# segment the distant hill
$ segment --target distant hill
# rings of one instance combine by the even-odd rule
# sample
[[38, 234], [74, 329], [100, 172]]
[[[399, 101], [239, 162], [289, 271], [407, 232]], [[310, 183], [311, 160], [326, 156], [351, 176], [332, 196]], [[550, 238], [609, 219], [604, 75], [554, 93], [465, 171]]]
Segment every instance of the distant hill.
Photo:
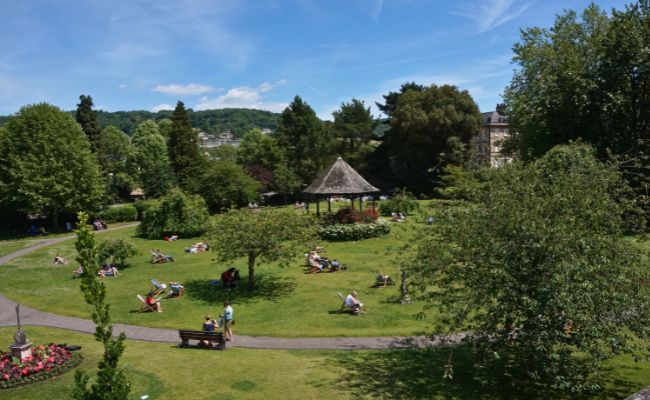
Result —
[[[233, 109], [210, 110], [200, 111], [187, 110], [193, 127], [208, 133], [217, 133], [229, 131], [237, 138], [241, 137], [248, 131], [256, 127], [276, 130], [280, 120], [280, 114], [254, 109]], [[149, 119], [156, 121], [171, 117], [173, 111], [160, 111], [156, 113], [142, 110], [135, 111], [123, 111], [113, 112], [97, 111], [99, 125], [103, 128], [109, 125], [115, 126], [130, 135], [134, 132], [138, 124]], [[10, 117], [0, 115], [0, 126]], [[74, 117], [75, 111], [70, 112]]]

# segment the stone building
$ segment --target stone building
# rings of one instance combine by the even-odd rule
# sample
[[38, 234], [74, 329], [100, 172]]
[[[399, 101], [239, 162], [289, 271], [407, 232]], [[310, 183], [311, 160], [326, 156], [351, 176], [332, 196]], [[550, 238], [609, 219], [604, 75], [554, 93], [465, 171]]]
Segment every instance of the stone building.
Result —
[[510, 136], [509, 126], [507, 118], [504, 114], [504, 105], [498, 103], [495, 111], [482, 113], [483, 119], [483, 125], [477, 138], [475, 138], [474, 143], [476, 154], [475, 159], [477, 164], [495, 167], [500, 166], [511, 161], [511, 158], [501, 154], [501, 150], [503, 145], [504, 140]]

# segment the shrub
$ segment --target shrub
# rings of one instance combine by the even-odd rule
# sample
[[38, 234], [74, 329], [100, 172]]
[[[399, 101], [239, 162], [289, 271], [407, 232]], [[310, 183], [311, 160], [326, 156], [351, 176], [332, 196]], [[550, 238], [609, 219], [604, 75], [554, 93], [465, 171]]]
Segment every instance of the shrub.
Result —
[[395, 195], [391, 198], [382, 202], [380, 206], [380, 210], [382, 215], [389, 216], [393, 213], [409, 213], [418, 209], [418, 204], [413, 195], [403, 190], [402, 192]]
[[324, 225], [318, 227], [318, 233], [321, 238], [332, 241], [347, 241], [364, 239], [382, 236], [390, 232], [390, 224], [384, 220], [379, 220], [375, 223], [357, 224], [342, 224]]
[[202, 197], [195, 195], [190, 195], [186, 194], [179, 189], [174, 189], [167, 195], [153, 202], [149, 208], [143, 213], [142, 221], [138, 229], [138, 234], [143, 237], [151, 239], [159, 239], [166, 235], [170, 235], [175, 234], [181, 237], [194, 237], [202, 234], [207, 230], [209, 216], [205, 202]]
[[125, 204], [127, 205], [122, 205], [108, 208], [99, 212], [97, 215], [97, 217], [108, 222], [118, 222], [133, 221], [137, 220], [138, 212], [135, 206], [130, 204]]
[[145, 211], [149, 210], [156, 202], [155, 200], [139, 200], [132, 204], [136, 208], [137, 212], [137, 220], [140, 221], [142, 220], [142, 217]]
[[109, 263], [118, 267], [127, 265], [127, 258], [140, 254], [139, 253], [138, 249], [132, 244], [121, 239], [109, 239], [99, 243], [98, 248], [98, 260], [100, 264]]

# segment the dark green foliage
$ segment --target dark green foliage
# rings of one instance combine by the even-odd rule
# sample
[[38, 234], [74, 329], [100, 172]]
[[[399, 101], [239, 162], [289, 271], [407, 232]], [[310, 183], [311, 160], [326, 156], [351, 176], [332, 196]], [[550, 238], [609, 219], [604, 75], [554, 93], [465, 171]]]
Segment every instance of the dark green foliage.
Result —
[[127, 260], [129, 258], [139, 254], [138, 249], [132, 244], [122, 239], [110, 239], [100, 242], [97, 249], [98, 261], [100, 265], [107, 263], [118, 267], [122, 267], [128, 265]]
[[403, 189], [401, 192], [396, 192], [390, 199], [382, 201], [380, 205], [380, 210], [381, 214], [386, 216], [390, 216], [394, 213], [400, 213], [407, 214], [418, 209], [418, 204], [412, 194]]
[[421, 92], [425, 90], [427, 86], [420, 85], [413, 82], [409, 82], [401, 85], [399, 92], [390, 92], [389, 94], [381, 96], [384, 98], [384, 105], [377, 102], [375, 103], [378, 109], [384, 113], [390, 119], [397, 108], [400, 96], [409, 91]]
[[242, 167], [234, 163], [227, 161], [212, 161], [207, 164], [206, 169], [198, 179], [199, 183], [197, 191], [205, 200], [211, 212], [218, 212], [233, 207], [241, 207], [246, 205], [250, 202], [259, 200], [259, 191], [261, 184], [245, 172]]
[[231, 210], [217, 217], [210, 229], [210, 237], [211, 249], [215, 252], [218, 262], [229, 262], [242, 257], [248, 257], [248, 288], [252, 290], [255, 286], [255, 267], [258, 260], [268, 263], [279, 261], [282, 266], [288, 265], [303, 248], [314, 239], [314, 224], [311, 218], [303, 214], [296, 214], [293, 210], [264, 208], [256, 210], [243, 209], [237, 210]]
[[168, 145], [169, 158], [178, 183], [181, 187], [186, 188], [191, 187], [193, 178], [201, 168], [204, 160], [199, 150], [197, 139], [197, 134], [193, 129], [183, 103], [179, 101], [171, 117], [172, 123]]
[[184, 193], [178, 189], [173, 189], [166, 195], [155, 201], [153, 201], [143, 214], [141, 223], [136, 230], [140, 236], [150, 239], [161, 239], [166, 235], [176, 234], [183, 238], [198, 236], [205, 232], [208, 224], [209, 216], [204, 199], [200, 196], [196, 195], [189, 195]]
[[89, 388], [90, 375], [78, 370], [75, 375], [76, 386], [71, 396], [76, 400], [127, 400], [130, 389], [130, 385], [122, 369], [118, 367], [119, 360], [125, 348], [124, 341], [127, 337], [121, 332], [117, 339], [112, 338], [113, 327], [110, 321], [109, 306], [105, 301], [106, 293], [106, 288], [98, 277], [99, 266], [98, 253], [93, 235], [88, 231], [88, 216], [80, 212], [77, 227], [77, 240], [75, 244], [78, 255], [76, 259], [83, 269], [80, 286], [85, 300], [93, 309], [92, 318], [96, 325], [95, 338], [104, 345], [104, 353], [102, 358], [99, 362], [96, 378]]
[[97, 121], [96, 113], [93, 109], [93, 101], [90, 95], [79, 95], [80, 102], [77, 106], [76, 115], [76, 119], [91, 144], [91, 150], [97, 155], [98, 159], [102, 165], [105, 160], [105, 154], [101, 137], [101, 129]]
[[436, 310], [435, 332], [471, 330], [481, 381], [519, 387], [528, 385], [556, 389], [572, 393], [596, 390], [603, 361], [615, 354], [630, 352], [640, 356], [648, 355], [648, 342], [637, 339], [649, 337], [650, 292], [639, 283], [647, 279], [647, 264], [638, 245], [623, 235], [624, 219], [630, 218], [629, 204], [625, 199], [629, 192], [616, 166], [603, 164], [596, 160], [593, 149], [584, 145], [556, 147], [537, 161], [527, 165], [515, 164], [492, 170], [488, 180], [480, 189], [476, 203], [448, 209], [439, 215], [436, 224], [417, 241], [415, 254], [409, 265], [412, 282], [416, 282], [428, 306]]
[[7, 122], [5, 129], [6, 134], [0, 134], [0, 201], [2, 208], [51, 216], [56, 226], [60, 213], [75, 213], [81, 210], [91, 210], [97, 207], [104, 192], [104, 183], [101, 178], [97, 161], [91, 152], [89, 143], [80, 127], [70, 116], [53, 106], [44, 103], [21, 108], [18, 114]]
[[159, 197], [165, 194], [173, 187], [174, 179], [169, 160], [167, 146], [165, 140], [159, 132], [158, 127], [153, 121], [144, 121], [138, 127], [131, 140], [132, 146], [131, 157], [129, 161], [129, 166], [132, 173], [139, 181], [143, 190], [148, 197], [153, 198]]
[[130, 140], [126, 134], [113, 126], [109, 126], [101, 131], [101, 142], [106, 155], [106, 163], [103, 168], [107, 172], [109, 181], [108, 184], [109, 195], [115, 200], [124, 199], [128, 199], [130, 191], [137, 183], [137, 177], [129, 168], [128, 160], [132, 158]]
[[507, 147], [518, 150], [523, 160], [530, 160], [540, 156], [554, 146], [579, 139], [594, 146], [599, 157], [618, 158], [628, 181], [632, 184], [640, 201], [645, 201], [646, 213], [650, 208], [650, 68], [650, 9], [647, 2], [635, 2], [620, 11], [613, 10], [610, 16], [593, 4], [586, 9], [579, 18], [573, 10], [557, 17], [552, 29], [531, 28], [522, 32], [521, 42], [514, 46], [514, 61], [520, 66], [505, 94], [512, 130], [516, 133]]
[[365, 147], [373, 135], [374, 121], [369, 107], [365, 109], [364, 102], [353, 98], [350, 103], [342, 103], [340, 110], [333, 112], [334, 122], [332, 128], [335, 135], [338, 140], [338, 155], [342, 157], [351, 165], [357, 169], [361, 167], [365, 158], [365, 153], [374, 149], [373, 147]]
[[110, 207], [97, 213], [97, 217], [108, 222], [119, 222], [136, 221], [138, 213], [136, 207], [130, 203], [125, 205], [121, 205]]
[[333, 161], [333, 136], [330, 130], [325, 129], [322, 122], [318, 119], [313, 109], [297, 95], [290, 105], [283, 111], [280, 125], [277, 132], [278, 143], [285, 153], [285, 158], [289, 167], [305, 182], [310, 182], [325, 168]]
[[245, 134], [237, 150], [237, 162], [246, 166], [259, 165], [272, 170], [279, 164], [282, 158], [282, 152], [274, 138], [268, 135], [263, 134], [260, 129], [253, 129]]
[[449, 164], [443, 168], [440, 178], [441, 183], [438, 189], [438, 193], [444, 197], [449, 199], [462, 200], [470, 200], [475, 199], [482, 183], [478, 176], [480, 172], [465, 169], [457, 165]]

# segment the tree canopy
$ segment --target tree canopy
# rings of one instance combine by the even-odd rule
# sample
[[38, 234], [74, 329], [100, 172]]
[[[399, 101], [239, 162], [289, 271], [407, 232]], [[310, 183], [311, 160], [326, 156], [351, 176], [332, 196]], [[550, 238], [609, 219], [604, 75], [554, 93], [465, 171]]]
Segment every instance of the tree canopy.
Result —
[[636, 339], [648, 336], [648, 319], [650, 315], [650, 292], [639, 284], [645, 272], [640, 247], [624, 235], [625, 219], [634, 218], [624, 198], [628, 189], [616, 167], [598, 162], [591, 147], [582, 144], [555, 148], [538, 160], [527, 165], [516, 164], [490, 170], [486, 184], [475, 187], [476, 201], [438, 215], [438, 223], [417, 242], [416, 253], [410, 264], [412, 281], [417, 282], [422, 293], [436, 311], [436, 331], [469, 330], [477, 352], [476, 358], [485, 378], [504, 379], [511, 385], [541, 386], [560, 390], [581, 391], [598, 388], [597, 373], [604, 359], [621, 352], [649, 353], [647, 343]]
[[105, 190], [97, 160], [91, 152], [89, 142], [78, 124], [67, 114], [55, 107], [45, 103], [23, 107], [5, 126], [6, 134], [0, 135], [0, 201], [4, 206], [30, 214], [39, 214], [51, 216], [57, 226], [59, 214], [64, 213], [74, 214], [80, 210], [93, 210], [99, 205]]
[[132, 138], [131, 169], [138, 180], [147, 196], [154, 198], [159, 197], [165, 194], [170, 190], [174, 183], [174, 178], [171, 170], [171, 166], [167, 154], [167, 146], [165, 140], [159, 132], [157, 124], [152, 121], [144, 121], [138, 127]]
[[200, 195], [204, 198], [209, 209], [214, 212], [218, 212], [233, 207], [241, 207], [245, 206], [250, 202], [259, 200], [259, 195], [260, 183], [245, 172], [241, 166], [229, 161], [212, 161], [206, 164], [206, 169], [198, 179], [199, 183], [197, 190]]
[[[353, 98], [350, 103], [342, 103], [340, 109], [333, 112], [334, 121], [332, 128], [336, 137], [339, 141], [337, 148], [339, 156], [343, 157], [347, 162], [356, 168], [359, 168], [366, 154], [362, 149], [370, 140], [372, 136], [375, 123], [369, 108], [365, 107], [364, 102]], [[366, 148], [369, 151], [373, 148]]]
[[168, 143], [168, 148], [169, 158], [178, 183], [182, 187], [186, 188], [192, 185], [191, 181], [200, 168], [203, 161], [199, 148], [197, 138], [197, 134], [193, 129], [183, 103], [179, 100], [172, 116], [172, 126]]
[[255, 286], [255, 268], [258, 260], [267, 263], [279, 261], [283, 266], [291, 261], [296, 255], [304, 250], [306, 243], [313, 239], [315, 234], [313, 221], [306, 215], [296, 213], [292, 210], [282, 209], [265, 209], [254, 210], [245, 209], [237, 210], [231, 210], [217, 217], [209, 232], [211, 248], [215, 253], [219, 262], [228, 262], [241, 257], [246, 257], [248, 261], [248, 288], [252, 290]]
[[325, 129], [322, 122], [316, 115], [313, 109], [297, 95], [292, 102], [282, 113], [280, 125], [276, 133], [279, 145], [285, 152], [285, 157], [288, 163], [298, 176], [305, 182], [309, 182], [315, 178], [319, 172], [327, 166], [333, 159], [333, 148], [334, 140], [331, 132]]

